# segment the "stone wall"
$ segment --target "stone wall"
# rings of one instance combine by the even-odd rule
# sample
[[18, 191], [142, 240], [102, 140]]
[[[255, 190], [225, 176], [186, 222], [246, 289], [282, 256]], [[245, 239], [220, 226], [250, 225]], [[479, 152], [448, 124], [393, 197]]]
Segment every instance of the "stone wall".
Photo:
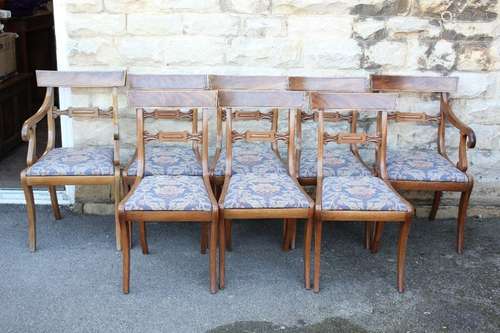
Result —
[[[373, 73], [459, 76], [460, 80], [458, 92], [453, 95], [453, 107], [457, 114], [477, 132], [478, 146], [469, 153], [471, 173], [475, 176], [476, 184], [471, 203], [471, 214], [498, 214], [494, 206], [500, 205], [500, 98], [498, 74], [500, 69], [500, 25], [497, 18], [499, 7], [496, 0], [343, 0], [335, 1], [313, 0], [64, 0], [55, 3], [59, 62], [61, 69], [98, 69], [125, 68], [134, 73], [193, 73], [257, 75], [363, 76]], [[390, 127], [390, 146], [427, 147], [436, 143], [435, 131], [421, 125], [399, 125]], [[79, 121], [74, 123], [74, 144], [104, 144], [109, 138], [109, 129], [101, 123]], [[133, 151], [135, 130], [133, 113], [126, 108], [126, 99], [121, 95], [121, 122], [124, 159]], [[86, 212], [100, 212], [110, 198], [109, 190], [79, 189], [77, 199], [86, 203]], [[400, 109], [436, 112], [437, 101], [431, 96], [410, 96], [400, 100]], [[73, 101], [91, 104], [105, 103], [103, 92], [73, 91]], [[452, 157], [458, 144], [458, 134], [450, 128], [448, 144]], [[456, 205], [455, 195], [447, 195], [444, 205]], [[443, 209], [443, 215], [452, 215], [453, 209]], [[426, 202], [428, 196], [411, 195]], [[307, 131], [306, 136], [311, 137], [312, 131]]]

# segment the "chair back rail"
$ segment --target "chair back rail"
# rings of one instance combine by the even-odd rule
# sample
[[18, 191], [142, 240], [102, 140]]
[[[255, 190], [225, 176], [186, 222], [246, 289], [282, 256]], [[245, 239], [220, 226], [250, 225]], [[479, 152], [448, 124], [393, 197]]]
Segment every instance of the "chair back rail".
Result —
[[61, 71], [37, 70], [36, 73], [37, 85], [40, 87], [58, 87], [81, 88], [102, 88], [121, 87], [125, 86], [126, 75], [126, 71]]
[[182, 108], [205, 107], [217, 107], [217, 94], [215, 91], [191, 90], [168, 91], [154, 90], [130, 90], [128, 96], [129, 106], [137, 108], [137, 107], [150, 108]]
[[227, 90], [286, 90], [288, 87], [288, 77], [284, 76], [238, 76], [216, 75], [209, 75], [208, 80], [210, 89]]
[[[225, 90], [286, 90], [288, 87], [288, 77], [284, 76], [242, 76], [220, 75], [209, 75], [208, 78], [210, 89]], [[257, 112], [253, 114], [254, 118], [247, 112], [239, 117], [237, 114], [233, 120], [261, 120], [263, 119], [271, 121], [271, 130], [276, 132], [278, 128], [278, 112], [275, 110], [268, 113], [269, 116], [266, 116], [262, 113], [258, 114]], [[219, 108], [216, 119], [216, 152], [213, 167], [214, 169], [222, 148], [223, 126], [222, 122], [226, 121], [224, 112]], [[272, 148], [278, 153], [278, 147], [276, 143], [271, 143]]]
[[[289, 156], [288, 161], [289, 171], [292, 176], [295, 176], [295, 167], [294, 163], [295, 159], [295, 131], [296, 111], [304, 109], [306, 100], [303, 92], [281, 91], [255, 91], [221, 90], [219, 93], [219, 109], [225, 110], [226, 118], [226, 177], [231, 176], [232, 160], [232, 146], [235, 141], [242, 140], [249, 142], [269, 142], [275, 146], [279, 140], [287, 143]], [[233, 129], [233, 121], [241, 120], [242, 114], [244, 109], [251, 109], [250, 116], [242, 118], [246, 120], [247, 118], [262, 119], [268, 116], [264, 113], [252, 111], [256, 108], [273, 108], [273, 117], [277, 117], [278, 112], [283, 109], [288, 110], [288, 133], [278, 133], [277, 128], [273, 128], [269, 131], [254, 131], [248, 130], [244, 132], [238, 132]], [[239, 111], [232, 111], [236, 107]]]
[[452, 93], [457, 90], [458, 81], [458, 77], [440, 77], [408, 76], [386, 75], [371, 75], [371, 87], [373, 91], [394, 92], [410, 92], [433, 93], [431, 92], [441, 93], [445, 92]]
[[206, 75], [180, 75], [158, 74], [129, 74], [127, 77], [128, 86], [132, 89], [146, 89], [155, 90], [164, 89], [173, 90], [178, 89], [199, 90], [204, 90], [208, 89], [208, 80]]
[[289, 77], [289, 89], [296, 91], [320, 91], [352, 93], [360, 93], [369, 91], [369, 81], [365, 78], [359, 78], [355, 77], [351, 78], [329, 77]]
[[[343, 93], [361, 93], [369, 91], [369, 82], [366, 78], [358, 77], [347, 78], [333, 77], [289, 77], [289, 90], [305, 91], [309, 93], [316, 92]], [[297, 170], [300, 168], [300, 159], [302, 147], [302, 122], [313, 121], [317, 122], [319, 114], [307, 112], [305, 110], [297, 114], [296, 128], [297, 134], [296, 142]], [[358, 115], [356, 111], [348, 113], [342, 112], [329, 112], [324, 114], [324, 121], [333, 123], [344, 122], [349, 123], [351, 132], [356, 132]], [[350, 150], [356, 155], [358, 155], [357, 147], [354, 143]]]
[[[322, 185], [323, 170], [324, 146], [329, 143], [346, 144], [354, 145], [363, 144], [374, 144], [376, 147], [376, 168], [378, 173], [383, 179], [387, 179], [386, 164], [387, 124], [387, 112], [394, 109], [396, 105], [396, 94], [356, 93], [352, 94], [338, 93], [311, 93], [311, 107], [318, 115], [318, 137], [317, 184]], [[338, 110], [354, 110], [358, 112], [376, 112], [377, 116], [377, 126], [375, 135], [365, 132], [333, 133], [329, 133], [325, 131], [325, 115], [329, 112], [333, 112]]]
[[[168, 142], [193, 142], [202, 145], [201, 161], [203, 170], [203, 176], [208, 178], [208, 129], [209, 109], [217, 110], [217, 92], [207, 90], [181, 91], [158, 91], [134, 90], [129, 92], [129, 105], [136, 109], [137, 117], [137, 172], [136, 179], [138, 180], [144, 176], [145, 162], [145, 143], [153, 141]], [[151, 133], [145, 130], [144, 121], [145, 118], [177, 120], [178, 121], [186, 120], [186, 118], [193, 120], [193, 125], [192, 132], [184, 131], [159, 131], [155, 133]], [[194, 124], [197, 123], [199, 109], [202, 109], [202, 130], [200, 133]], [[181, 112], [178, 108], [190, 108], [189, 112]]]

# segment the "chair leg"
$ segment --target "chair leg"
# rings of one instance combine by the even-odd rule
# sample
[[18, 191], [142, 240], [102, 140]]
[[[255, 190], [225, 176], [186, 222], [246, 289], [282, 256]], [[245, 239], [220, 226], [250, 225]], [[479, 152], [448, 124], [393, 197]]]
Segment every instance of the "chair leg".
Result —
[[321, 249], [322, 227], [322, 219], [317, 217], [315, 223], [315, 230], [314, 253], [314, 283], [313, 290], [315, 293], [319, 293], [320, 273], [320, 263]]
[[220, 289], [224, 289], [225, 285], [225, 257], [226, 245], [225, 240], [226, 236], [225, 227], [225, 220], [224, 220], [222, 212], [220, 212], [219, 223], [219, 287]]
[[210, 285], [210, 289], [211, 293], [216, 293], [218, 289], [217, 286], [217, 259], [216, 261], [217, 255], [217, 245], [218, 221], [214, 218], [210, 225], [210, 230], [209, 253], [209, 263]]
[[[123, 267], [122, 288], [124, 294], [129, 294], [130, 274], [130, 248], [127, 246], [122, 246], [122, 257], [123, 261], [122, 263]], [[124, 220], [125, 219], [120, 219], [121, 243], [122, 244], [129, 244], [129, 222]]]
[[34, 199], [32, 186], [23, 185], [23, 189], [25, 197], [27, 213], [28, 215], [28, 230], [29, 248], [31, 252], [36, 252], [36, 216]]
[[121, 234], [119, 217], [118, 206], [121, 199], [121, 182], [120, 177], [116, 177], [113, 185], [114, 197], [115, 203], [114, 201], [115, 215], [115, 229], [116, 249], [121, 252], [122, 247], [121, 238]]
[[133, 223], [130, 221], [128, 221], [128, 229], [127, 227], [128, 233], [128, 241], [129, 239], [128, 246], [130, 250], [132, 248], [133, 228]]
[[228, 251], [232, 251], [232, 228], [233, 224], [231, 220], [226, 220], [225, 224], [226, 240], [226, 250]]
[[371, 222], [365, 222], [364, 225], [364, 245], [365, 249], [370, 249], [371, 242], [372, 236], [372, 229], [373, 223]]
[[405, 263], [406, 257], [407, 243], [410, 227], [411, 221], [411, 217], [407, 217], [405, 221], [401, 223], [399, 240], [398, 245], [397, 271], [397, 287], [399, 292], [403, 293], [405, 289]]
[[457, 230], [456, 249], [457, 253], [462, 254], [464, 249], [464, 234], [465, 224], [467, 216], [467, 211], [469, 200], [472, 190], [471, 188], [469, 191], [463, 192], [461, 194], [459, 206], [458, 218], [457, 223]]
[[52, 209], [54, 217], [56, 220], [60, 220], [62, 217], [58, 203], [58, 201], [56, 191], [56, 187], [54, 186], [49, 186], [48, 189], [50, 196]]
[[311, 289], [310, 273], [311, 263], [311, 244], [312, 240], [313, 222], [313, 217], [309, 217], [306, 223], [304, 235], [304, 281], [306, 289]]
[[434, 197], [432, 206], [431, 210], [429, 214], [429, 220], [435, 220], [438, 209], [440, 204], [442, 193], [441, 191], [438, 191], [434, 192]]
[[295, 249], [296, 239], [297, 220], [295, 219], [290, 219], [290, 227], [291, 225], [290, 232], [290, 249], [293, 250]]
[[209, 231], [209, 229], [207, 223], [200, 223], [201, 227], [201, 231], [200, 248], [200, 253], [204, 255], [205, 254], [208, 247]]
[[384, 226], [384, 222], [375, 222], [375, 230], [373, 238], [370, 245], [370, 249], [372, 253], [377, 253], [379, 250], [380, 242], [382, 235]]
[[288, 219], [284, 219], [282, 225], [282, 250], [284, 251], [288, 251], [289, 249], [289, 224]]
[[149, 254], [148, 244], [147, 242], [147, 238], [146, 223], [143, 221], [141, 221], [137, 224], [139, 224], [140, 244], [141, 244], [142, 253], [145, 255]]

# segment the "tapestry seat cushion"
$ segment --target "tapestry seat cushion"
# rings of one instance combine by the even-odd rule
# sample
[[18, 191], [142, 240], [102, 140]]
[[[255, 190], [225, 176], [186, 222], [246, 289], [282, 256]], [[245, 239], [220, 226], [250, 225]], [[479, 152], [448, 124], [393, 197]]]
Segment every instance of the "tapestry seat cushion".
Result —
[[[188, 145], [145, 145], [145, 165], [144, 176], [159, 175], [179, 175], [200, 176], [203, 174], [202, 167], [193, 150], [192, 146]], [[134, 158], [127, 171], [127, 175], [131, 176], [135, 176], [137, 172], [137, 162]]]
[[161, 175], [144, 177], [124, 205], [125, 211], [211, 211], [212, 207], [202, 176], [191, 176], [179, 175], [175, 176]]
[[244, 209], [263, 208], [309, 208], [309, 202], [306, 196], [288, 174], [236, 174], [231, 176], [228, 190], [224, 202], [224, 208]]
[[[232, 174], [289, 174], [286, 166], [272, 149], [269, 143], [237, 143], [233, 145], [232, 158]], [[226, 161], [226, 150], [223, 148], [214, 170], [214, 175], [219, 176], [223, 176], [225, 173]]]
[[418, 181], [443, 182], [457, 182], [462, 183], [469, 182], [466, 174], [457, 169], [451, 162], [438, 153], [433, 151], [417, 150], [392, 150], [388, 152], [387, 161], [387, 168], [388, 178], [391, 180]]
[[357, 211], [407, 211], [408, 207], [401, 197], [387, 185], [384, 181], [377, 177], [373, 176], [363, 176], [359, 177], [326, 177], [323, 179], [322, 210]]
[[[323, 169], [323, 174], [325, 177], [332, 176], [367, 176], [371, 175], [371, 171], [364, 166], [352, 152], [343, 150], [332, 150], [324, 150]], [[318, 150], [311, 148], [301, 150], [300, 160], [299, 177], [304, 178], [313, 178], [317, 177], [317, 151]]]
[[114, 175], [113, 155], [114, 156], [113, 148], [107, 147], [93, 147], [71, 148], [64, 148], [55, 148], [51, 150], [30, 167], [27, 171], [27, 176], [107, 176]]

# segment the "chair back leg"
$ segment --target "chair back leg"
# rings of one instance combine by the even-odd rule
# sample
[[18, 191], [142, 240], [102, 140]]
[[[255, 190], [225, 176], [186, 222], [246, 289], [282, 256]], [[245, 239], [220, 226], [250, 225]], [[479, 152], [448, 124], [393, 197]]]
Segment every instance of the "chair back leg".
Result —
[[434, 197], [432, 207], [429, 216], [429, 220], [433, 221], [434, 220], [435, 220], [438, 209], [440, 204], [442, 193], [441, 191], [437, 191], [435, 192], [434, 193]]
[[50, 196], [52, 209], [54, 217], [56, 220], [60, 220], [62, 218], [60, 210], [58, 203], [57, 195], [55, 186], [49, 186], [48, 189]]

